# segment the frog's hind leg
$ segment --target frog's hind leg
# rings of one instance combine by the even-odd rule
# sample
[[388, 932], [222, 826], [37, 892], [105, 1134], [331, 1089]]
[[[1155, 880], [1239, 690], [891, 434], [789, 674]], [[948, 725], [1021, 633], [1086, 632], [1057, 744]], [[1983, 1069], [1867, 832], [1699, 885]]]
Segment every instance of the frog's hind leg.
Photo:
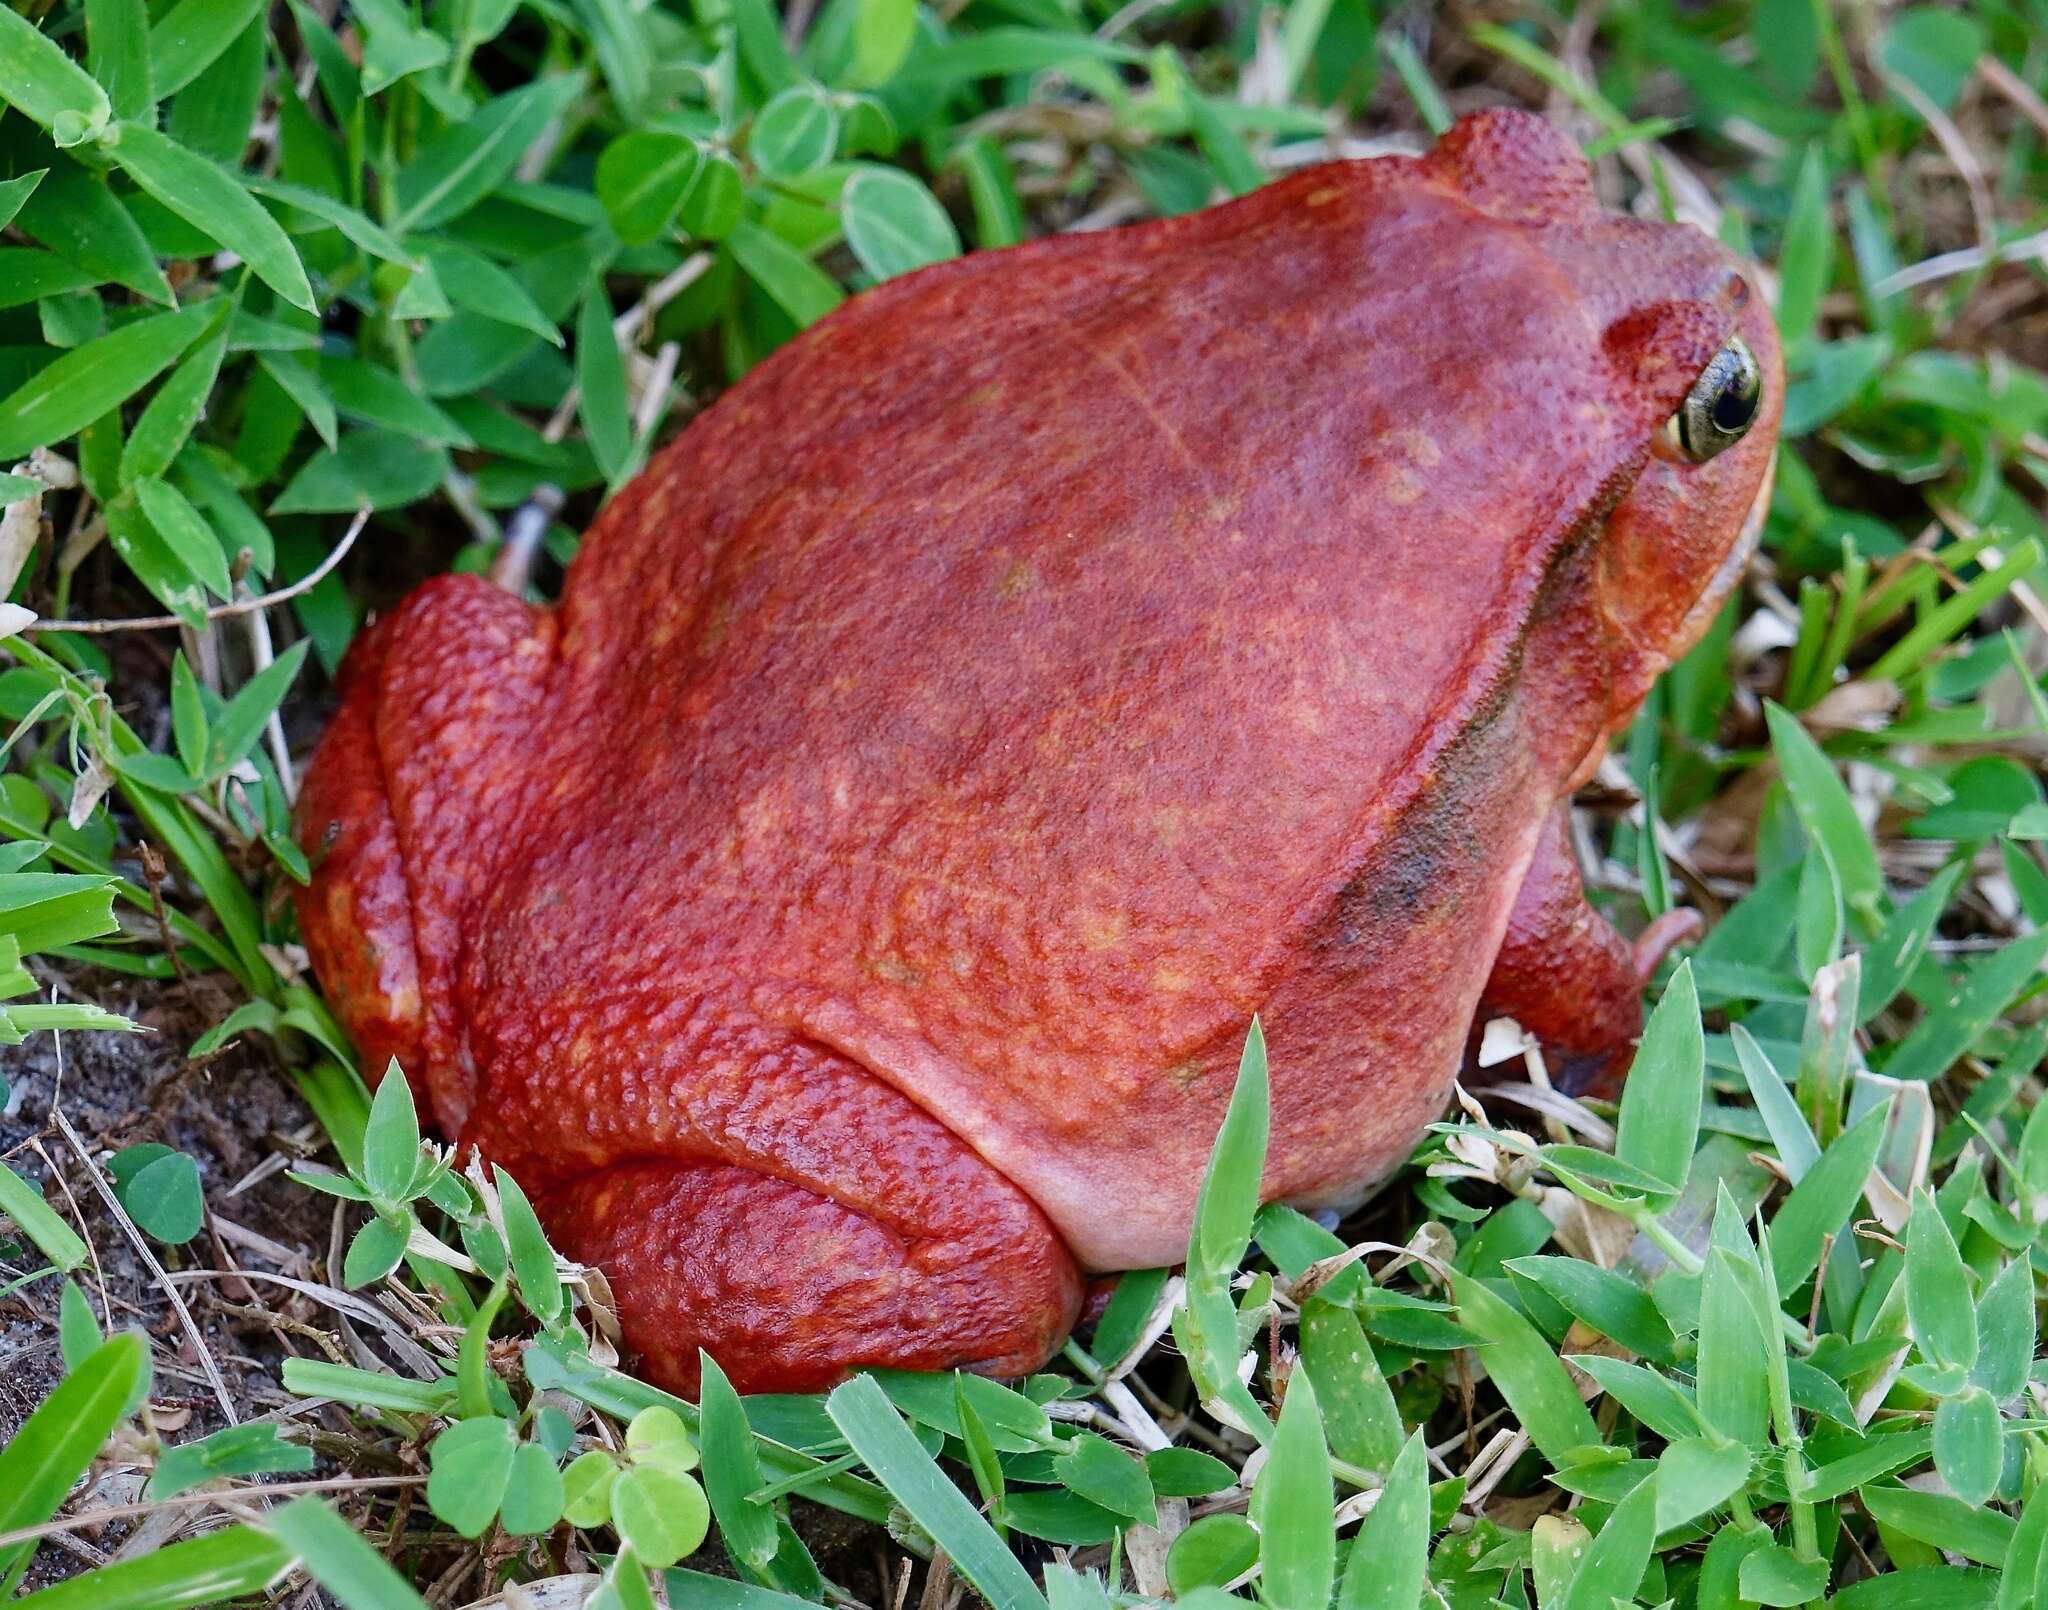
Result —
[[389, 618], [362, 633], [347, 655], [341, 679], [342, 701], [315, 753], [296, 805], [301, 843], [312, 868], [311, 883], [297, 895], [300, 929], [311, 960], [374, 1081], [392, 1060], [417, 1073], [422, 1063], [423, 1009], [410, 899], [399, 841], [375, 738], [379, 685], [393, 625]]
[[1512, 1017], [1541, 1043], [1551, 1084], [1568, 1093], [1610, 1097], [1618, 1092], [1628, 1070], [1642, 1025], [1642, 991], [1668, 948], [1697, 936], [1700, 921], [1694, 912], [1674, 912], [1660, 919], [1631, 944], [1587, 903], [1579, 867], [1571, 847], [1567, 806], [1560, 806], [1544, 824], [1535, 856], [1513, 906], [1506, 934], [1481, 998], [1478, 1026], [1495, 1017]]
[[627, 1345], [651, 1380], [695, 1396], [699, 1347], [713, 1356], [742, 1391], [817, 1391], [866, 1366], [1021, 1375], [1043, 1363], [1070, 1329], [1080, 1308], [1081, 1281], [1073, 1259], [1038, 1207], [988, 1163], [897, 1090], [825, 1047], [801, 1043], [779, 1051], [727, 1090], [724, 1080], [677, 1098], [694, 1144], [677, 1124], [657, 1142], [680, 1155], [633, 1157], [540, 1193], [539, 1205], [550, 1234], [567, 1254], [604, 1269], [615, 1295]]
[[459, 1131], [473, 1096], [453, 978], [467, 911], [488, 887], [524, 816], [512, 796], [544, 768], [525, 763], [534, 745], [553, 656], [553, 620], [472, 575], [450, 575], [426, 583], [351, 645], [340, 675], [341, 706], [311, 759], [295, 809], [298, 837], [312, 865], [311, 882], [296, 895], [301, 931], [320, 980], [363, 1055], [364, 1072], [374, 1082], [395, 1057], [443, 1133]]

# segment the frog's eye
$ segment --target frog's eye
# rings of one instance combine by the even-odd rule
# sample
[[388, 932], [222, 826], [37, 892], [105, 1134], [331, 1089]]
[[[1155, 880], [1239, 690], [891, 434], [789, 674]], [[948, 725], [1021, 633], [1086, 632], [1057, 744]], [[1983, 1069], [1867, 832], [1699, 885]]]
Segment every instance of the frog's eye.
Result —
[[1669, 427], [1683, 456], [1695, 462], [1707, 461], [1741, 439], [1760, 410], [1763, 383], [1758, 363], [1739, 335], [1731, 336], [1699, 376]]

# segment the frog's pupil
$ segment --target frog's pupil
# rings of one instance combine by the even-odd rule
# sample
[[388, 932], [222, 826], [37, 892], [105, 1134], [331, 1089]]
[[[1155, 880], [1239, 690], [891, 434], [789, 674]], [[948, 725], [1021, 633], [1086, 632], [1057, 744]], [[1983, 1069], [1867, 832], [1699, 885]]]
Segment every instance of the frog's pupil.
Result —
[[1712, 406], [1711, 415], [1712, 422], [1717, 429], [1725, 433], [1734, 434], [1745, 430], [1755, 416], [1758, 402], [1758, 388], [1753, 385], [1743, 387], [1739, 377], [1719, 392]]

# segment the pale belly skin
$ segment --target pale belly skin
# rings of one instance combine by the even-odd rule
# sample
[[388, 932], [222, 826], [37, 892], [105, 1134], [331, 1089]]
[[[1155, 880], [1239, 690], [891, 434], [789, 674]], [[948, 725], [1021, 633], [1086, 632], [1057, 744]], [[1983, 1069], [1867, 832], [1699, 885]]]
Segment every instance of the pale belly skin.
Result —
[[[1348, 1207], [1394, 1170], [1443, 1105], [1477, 1015], [1508, 1011], [1610, 1082], [1639, 1020], [1642, 959], [1586, 909], [1554, 828], [1556, 808], [1728, 582], [1775, 432], [1776, 354], [1767, 319], [1704, 237], [1600, 216], [1575, 153], [1533, 119], [1469, 122], [1429, 160], [1316, 169], [1195, 219], [970, 258], [869, 292], [764, 363], [622, 492], [591, 532], [556, 611], [533, 609], [473, 577], [430, 582], [359, 642], [301, 804], [301, 834], [320, 862], [300, 915], [315, 965], [373, 1068], [396, 1056], [443, 1130], [525, 1182], [562, 1250], [605, 1266], [648, 1375], [691, 1391], [701, 1344], [747, 1389], [814, 1389], [865, 1363], [1021, 1372], [1046, 1357], [1075, 1318], [1083, 1274], [1176, 1262], [1249, 1019], [1261, 1015], [1274, 1069], [1268, 1199]], [[1705, 466], [1650, 459], [1647, 445], [1701, 369], [1738, 326], [1770, 370], [1769, 421]]]

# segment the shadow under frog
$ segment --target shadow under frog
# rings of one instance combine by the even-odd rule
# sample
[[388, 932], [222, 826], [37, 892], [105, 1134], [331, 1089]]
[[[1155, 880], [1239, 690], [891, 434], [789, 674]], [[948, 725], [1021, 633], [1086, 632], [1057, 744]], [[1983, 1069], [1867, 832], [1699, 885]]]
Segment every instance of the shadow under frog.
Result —
[[299, 804], [305, 843], [332, 842], [298, 908], [314, 966], [373, 1069], [396, 1057], [441, 1131], [517, 1174], [561, 1249], [609, 1271], [629, 1344], [652, 1380], [692, 1392], [702, 1346], [747, 1390], [813, 1390], [867, 1364], [1022, 1373], [1046, 1359], [1076, 1317], [1084, 1273], [1176, 1262], [1249, 1018], [1263, 1016], [1274, 1068], [1267, 1198], [1344, 1208], [1386, 1178], [1442, 1109], [1477, 1016], [1515, 1015], [1587, 1083], [1612, 1088], [1640, 1023], [1641, 953], [1585, 906], [1561, 805], [1739, 577], [1767, 490], [1780, 387], [1772, 323], [1732, 258], [1698, 232], [1603, 214], [1577, 150], [1537, 118], [1497, 111], [1463, 120], [1425, 157], [1325, 165], [1195, 216], [974, 255], [878, 286], [776, 351], [656, 458], [598, 518], [552, 611], [467, 576], [434, 580], [361, 636]]

